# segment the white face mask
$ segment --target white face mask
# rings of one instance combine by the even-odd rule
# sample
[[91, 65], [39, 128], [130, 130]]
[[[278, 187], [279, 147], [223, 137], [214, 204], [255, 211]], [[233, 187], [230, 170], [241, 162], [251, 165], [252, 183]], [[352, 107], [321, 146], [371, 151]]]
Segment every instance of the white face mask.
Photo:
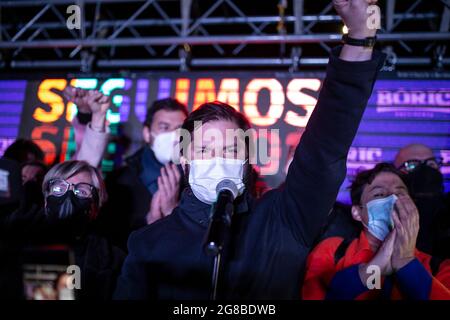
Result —
[[155, 136], [152, 132], [152, 135], [154, 138], [151, 148], [153, 151], [157, 160], [164, 165], [171, 161], [175, 162], [177, 159], [175, 146], [178, 141], [178, 136], [177, 131], [172, 131], [168, 132], [164, 132]]
[[217, 197], [216, 188], [219, 182], [225, 179], [229, 179], [235, 183], [237, 187], [239, 196], [243, 193], [245, 186], [243, 182], [243, 175], [245, 160], [216, 157], [211, 159], [205, 159], [193, 160], [190, 162], [189, 181], [190, 186], [195, 196], [201, 201], [208, 204], [211, 204], [215, 202]]

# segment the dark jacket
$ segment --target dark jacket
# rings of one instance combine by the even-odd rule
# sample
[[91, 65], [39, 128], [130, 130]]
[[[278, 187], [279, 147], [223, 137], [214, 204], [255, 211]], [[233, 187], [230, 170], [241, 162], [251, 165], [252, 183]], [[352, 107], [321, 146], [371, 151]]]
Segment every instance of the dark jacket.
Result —
[[[235, 201], [235, 213], [233, 217], [230, 239], [223, 254], [218, 293], [218, 299], [295, 299], [300, 297], [300, 288], [306, 257], [324, 225], [346, 174], [346, 160], [348, 151], [356, 133], [383, 59], [381, 54], [375, 52], [371, 61], [359, 62], [349, 62], [338, 59], [339, 49], [333, 50], [317, 105], [308, 123], [289, 170], [284, 188], [268, 192], [256, 201], [247, 193]], [[201, 202], [187, 189], [183, 194], [180, 204], [171, 215], [131, 234], [128, 242], [129, 254], [124, 264], [115, 294], [117, 299], [206, 299], [210, 298], [213, 260], [202, 251], [202, 244], [208, 225], [208, 219], [211, 207]]]
[[351, 213], [351, 206], [338, 202], [337, 201], [334, 205], [332, 210], [327, 218], [327, 221], [325, 227], [318, 240], [318, 243], [322, 241], [331, 237], [340, 237], [346, 239], [352, 239], [357, 238], [362, 230], [362, 227], [360, 222], [354, 220]]
[[108, 196], [108, 201], [103, 207], [97, 222], [97, 227], [100, 233], [112, 240], [117, 245], [121, 247], [126, 247], [126, 242], [130, 233], [146, 225], [146, 216], [150, 208], [150, 204], [152, 199], [152, 194], [144, 184], [141, 178], [141, 175], [143, 170], [142, 161], [145, 146], [127, 159], [125, 166], [110, 173], [105, 180]]
[[77, 299], [84, 300], [111, 300], [122, 265], [125, 258], [125, 253], [117, 247], [113, 246], [107, 239], [92, 233], [86, 237], [70, 245], [74, 252], [76, 264], [80, 266], [81, 274], [81, 288], [77, 293]]
[[423, 215], [420, 211], [422, 206], [428, 206], [427, 210], [424, 212], [430, 214], [430, 210], [436, 210], [434, 221], [429, 229], [423, 230], [423, 234], [421, 234], [422, 225], [420, 225], [418, 240], [418, 249], [421, 244], [419, 240], [425, 241], [426, 234], [433, 240], [432, 255], [443, 258], [450, 259], [450, 193], [446, 193], [431, 200], [436, 202], [434, 203], [420, 203], [416, 204], [419, 210], [420, 218], [421, 220]]
[[116, 281], [121, 269], [122, 264], [125, 258], [125, 253], [105, 238], [98, 235], [91, 231], [86, 231], [83, 236], [74, 236], [72, 226], [65, 224], [48, 224], [43, 208], [33, 205], [22, 207], [8, 215], [7, 221], [3, 223], [0, 229], [0, 242], [9, 250], [2, 252], [2, 257], [6, 257], [6, 261], [0, 269], [0, 284], [11, 290], [6, 293], [6, 297], [16, 299], [24, 298], [22, 284], [21, 261], [27, 261], [27, 255], [28, 249], [54, 244], [67, 246], [73, 252], [75, 264], [81, 268], [81, 290], [76, 291], [77, 299], [84, 300], [110, 300], [116, 285]]

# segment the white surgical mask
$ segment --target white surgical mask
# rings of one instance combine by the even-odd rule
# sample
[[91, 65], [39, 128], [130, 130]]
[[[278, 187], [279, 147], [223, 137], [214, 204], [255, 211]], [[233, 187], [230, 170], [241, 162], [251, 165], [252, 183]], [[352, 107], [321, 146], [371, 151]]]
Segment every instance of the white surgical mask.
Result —
[[245, 186], [243, 180], [244, 165], [247, 160], [233, 159], [229, 159], [218, 157], [210, 159], [205, 159], [193, 160], [190, 162], [189, 181], [190, 186], [195, 196], [201, 201], [208, 204], [211, 204], [215, 202], [217, 197], [216, 188], [219, 182], [225, 179], [229, 179], [235, 183], [237, 187], [239, 196], [243, 193]]
[[397, 196], [393, 194], [391, 196], [380, 199], [376, 199], [371, 201], [367, 203], [368, 217], [368, 226], [366, 226], [371, 234], [381, 241], [385, 239], [393, 227], [392, 213], [394, 209], [394, 205], [397, 199]]
[[176, 158], [176, 150], [175, 146], [178, 141], [178, 135], [176, 131], [171, 131], [169, 132], [164, 132], [157, 135], [152, 135], [154, 138], [151, 148], [153, 151], [157, 160], [164, 165], [171, 161], [175, 162]]

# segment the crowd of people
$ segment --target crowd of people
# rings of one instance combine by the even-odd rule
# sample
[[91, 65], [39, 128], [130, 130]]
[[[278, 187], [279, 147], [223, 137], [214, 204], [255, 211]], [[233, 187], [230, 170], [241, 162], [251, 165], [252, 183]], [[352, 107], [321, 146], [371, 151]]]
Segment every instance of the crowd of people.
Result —
[[[342, 300], [365, 299], [450, 299], [450, 196], [444, 192], [442, 161], [426, 145], [412, 144], [401, 149], [391, 163], [379, 163], [372, 169], [359, 172], [350, 186], [351, 206], [336, 202], [337, 194], [346, 174], [346, 159], [385, 56], [371, 48], [345, 44], [332, 50], [326, 75], [317, 104], [297, 147], [291, 150], [286, 169], [286, 181], [276, 189], [268, 190], [254, 165], [248, 161], [253, 141], [244, 139], [244, 152], [238, 150], [236, 142], [218, 141], [205, 134], [210, 128], [225, 134], [227, 130], [248, 130], [251, 126], [246, 116], [229, 105], [218, 102], [205, 103], [190, 113], [185, 105], [172, 98], [155, 101], [148, 109], [142, 132], [143, 145], [118, 168], [104, 177], [99, 168], [109, 137], [106, 116], [110, 99], [99, 91], [68, 87], [64, 92], [65, 99], [77, 105], [78, 111], [73, 121], [78, 149], [73, 159], [47, 167], [42, 150], [30, 140], [17, 139], [5, 152], [0, 162], [0, 170], [7, 172], [7, 188], [0, 193], [0, 249], [2, 260], [0, 267], [0, 298], [25, 299], [23, 266], [30, 248], [63, 245], [70, 249], [72, 263], [80, 268], [81, 285], [73, 289], [75, 298], [83, 300], [137, 299], [210, 299], [214, 259], [203, 251], [203, 245], [216, 195], [216, 185], [225, 178], [235, 182], [237, 190], [230, 230], [222, 254], [220, 276], [217, 283], [217, 299], [323, 299]], [[335, 7], [349, 29], [350, 38], [374, 37], [375, 31], [365, 25], [368, 1], [359, 0], [349, 5], [348, 1], [334, 1]], [[179, 141], [178, 128], [192, 134], [187, 149], [174, 152]]]

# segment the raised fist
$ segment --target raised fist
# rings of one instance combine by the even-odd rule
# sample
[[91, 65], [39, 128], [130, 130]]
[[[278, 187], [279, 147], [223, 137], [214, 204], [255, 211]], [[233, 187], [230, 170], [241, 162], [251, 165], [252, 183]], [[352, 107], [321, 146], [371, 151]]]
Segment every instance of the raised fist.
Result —
[[380, 14], [379, 6], [376, 6], [377, 0], [333, 0], [333, 4], [337, 12], [341, 17], [348, 29], [348, 35], [352, 38], [362, 39], [363, 38], [375, 36], [377, 28], [379, 28]]

